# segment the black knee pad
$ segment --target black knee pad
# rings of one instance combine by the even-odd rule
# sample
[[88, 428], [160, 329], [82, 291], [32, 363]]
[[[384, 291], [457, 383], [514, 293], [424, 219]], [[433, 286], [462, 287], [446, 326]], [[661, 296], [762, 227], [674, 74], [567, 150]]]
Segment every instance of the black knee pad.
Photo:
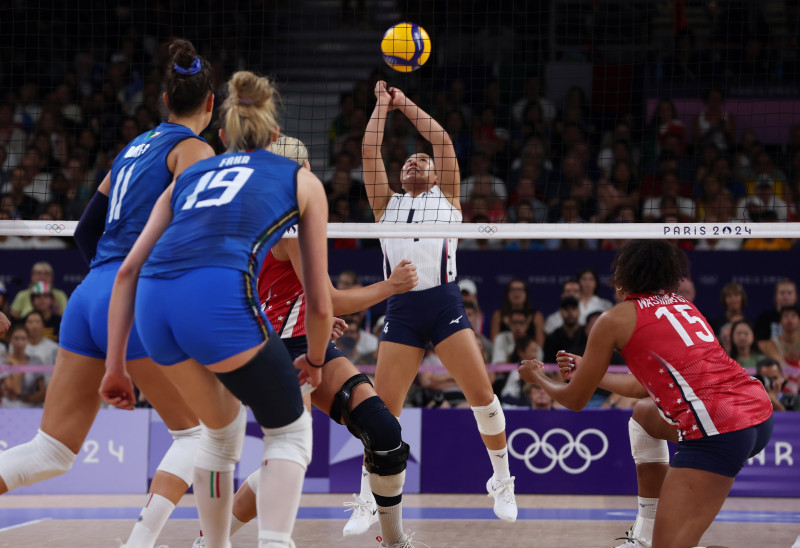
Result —
[[298, 382], [297, 372], [293, 365], [293, 361], [284, 345], [277, 336], [272, 336], [253, 358], [241, 367], [231, 372], [215, 374], [230, 392], [251, 409], [259, 425], [266, 428], [280, 428], [297, 420], [304, 411], [304, 408]]
[[349, 403], [353, 390], [359, 385], [365, 383], [372, 384], [368, 376], [362, 373], [359, 373], [349, 378], [342, 386], [339, 392], [336, 393], [329, 413], [329, 417], [338, 424], [343, 423], [347, 424], [349, 421]]
[[350, 413], [346, 425], [349, 431], [361, 440], [365, 449], [365, 466], [368, 471], [383, 476], [389, 476], [397, 474], [405, 470], [409, 454], [409, 446], [402, 441], [400, 424], [377, 395], [365, 400]]

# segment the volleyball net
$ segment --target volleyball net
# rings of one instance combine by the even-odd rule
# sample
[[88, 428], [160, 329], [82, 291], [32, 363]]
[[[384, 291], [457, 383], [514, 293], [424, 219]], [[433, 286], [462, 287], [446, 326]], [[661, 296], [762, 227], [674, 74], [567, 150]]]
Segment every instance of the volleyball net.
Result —
[[[6, 11], [14, 47], [4, 50], [5, 68], [0, 74], [0, 155], [4, 155], [0, 177], [0, 236], [70, 236], [83, 208], [118, 153], [131, 138], [155, 126], [165, 113], [160, 91], [168, 39], [177, 36], [191, 40], [212, 65], [219, 105], [229, 75], [242, 68], [273, 76], [283, 98], [281, 132], [301, 139], [309, 148], [312, 170], [325, 182], [330, 208], [330, 238], [454, 236], [479, 240], [610, 239], [664, 237], [686, 239], [796, 238], [800, 187], [800, 65], [794, 36], [800, 5], [792, 2], [718, 2], [633, 0], [521, 2], [517, 0], [448, 3], [413, 0], [300, 0], [289, 3], [239, 2], [233, 6], [201, 2], [175, 13], [153, 0], [118, 6], [79, 1], [45, 6], [17, 2]], [[361, 149], [366, 124], [375, 104], [374, 83], [381, 79], [398, 88], [439, 122], [452, 140], [460, 172], [464, 225], [391, 227], [375, 224], [366, 194]], [[412, 21], [425, 28], [433, 44], [430, 59], [416, 71], [400, 74], [383, 62], [379, 45], [386, 29], [401, 21]], [[395, 110], [389, 113], [380, 149], [392, 191], [400, 190], [400, 166], [409, 154], [428, 149], [411, 121]], [[214, 122], [202, 135], [221, 152]]]

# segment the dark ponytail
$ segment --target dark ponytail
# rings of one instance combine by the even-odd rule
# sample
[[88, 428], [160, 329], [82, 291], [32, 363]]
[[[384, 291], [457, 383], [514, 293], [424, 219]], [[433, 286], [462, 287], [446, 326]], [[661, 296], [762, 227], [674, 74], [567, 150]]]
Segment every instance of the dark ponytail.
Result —
[[174, 39], [169, 46], [169, 59], [165, 74], [165, 88], [169, 101], [169, 111], [177, 115], [185, 115], [193, 113], [204, 103], [212, 89], [210, 64], [199, 55], [191, 42], [181, 39]]

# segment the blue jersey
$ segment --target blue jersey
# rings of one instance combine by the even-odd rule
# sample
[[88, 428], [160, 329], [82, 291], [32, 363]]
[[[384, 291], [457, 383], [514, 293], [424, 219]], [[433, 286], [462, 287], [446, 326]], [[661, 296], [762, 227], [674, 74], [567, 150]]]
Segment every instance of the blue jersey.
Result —
[[173, 219], [153, 249], [141, 272], [142, 277], [173, 278], [187, 270], [203, 267], [223, 267], [245, 272], [255, 279], [267, 252], [283, 235], [284, 229], [296, 223], [299, 215], [297, 199], [297, 173], [300, 168], [296, 162], [262, 149], [256, 151], [226, 154], [198, 162], [184, 171], [176, 181], [171, 200]]
[[114, 160], [110, 176], [111, 185], [108, 211], [106, 216], [105, 231], [98, 242], [96, 254], [91, 263], [92, 268], [108, 262], [124, 260], [148, 220], [151, 211], [158, 198], [171, 182], [173, 177], [167, 166], [167, 157], [177, 144], [188, 138], [202, 139], [191, 130], [183, 125], [164, 122], [151, 131], [141, 134], [130, 142]]

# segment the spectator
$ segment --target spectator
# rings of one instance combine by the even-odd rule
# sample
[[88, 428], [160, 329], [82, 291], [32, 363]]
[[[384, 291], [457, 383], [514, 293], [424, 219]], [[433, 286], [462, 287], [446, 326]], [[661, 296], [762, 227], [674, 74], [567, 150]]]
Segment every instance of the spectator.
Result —
[[733, 323], [731, 329], [731, 350], [729, 355], [741, 365], [745, 369], [755, 368], [758, 362], [765, 358], [764, 354], [759, 350], [755, 339], [754, 328], [751, 322], [746, 319], [741, 319]]
[[735, 282], [730, 282], [722, 288], [720, 295], [720, 302], [724, 310], [723, 314], [714, 318], [709, 320], [709, 325], [715, 333], [719, 333], [719, 328], [726, 323], [732, 323], [745, 318], [743, 312], [747, 305], [747, 296], [743, 287], [739, 284]]
[[756, 370], [756, 376], [763, 384], [769, 396], [775, 411], [798, 410], [798, 398], [783, 391], [783, 387], [785, 380], [779, 362], [771, 358], [765, 358], [757, 363]]
[[[46, 365], [54, 365], [58, 349], [58, 344], [51, 339], [44, 337], [44, 322], [41, 313], [34, 310], [27, 314], [23, 322], [28, 335], [28, 344], [26, 348], [26, 353], [31, 356], [35, 357], [42, 363]], [[49, 374], [45, 379], [49, 382]]]
[[543, 349], [543, 362], [548, 363], [555, 363], [557, 352], [561, 350], [573, 353], [573, 351], [585, 345], [585, 334], [580, 325], [578, 320], [579, 316], [579, 302], [577, 298], [573, 297], [566, 297], [561, 300], [560, 307], [560, 312], [562, 316], [563, 325], [554, 331], [546, 337]]
[[[562, 300], [567, 297], [573, 297], [577, 299], [580, 297], [580, 285], [577, 279], [571, 278], [564, 281], [561, 286], [561, 292], [560, 297]], [[563, 318], [559, 309], [557, 310], [546, 317], [544, 329], [545, 334], [548, 335], [563, 325]]]
[[370, 364], [376, 363], [376, 354], [378, 347], [378, 338], [369, 331], [362, 329], [359, 317], [356, 315], [349, 315], [342, 318], [348, 325], [343, 335], [335, 341], [337, 348], [343, 352], [348, 359], [355, 364], [365, 363], [365, 361]]
[[[426, 390], [427, 407], [446, 408], [469, 408], [469, 404], [455, 380], [445, 368], [433, 349], [429, 346], [421, 363], [428, 370], [420, 371], [417, 376], [417, 383]], [[489, 373], [490, 380], [494, 379], [494, 373]]]
[[34, 310], [40, 313], [44, 324], [43, 331], [43, 336], [56, 342], [58, 342], [62, 316], [53, 312], [54, 306], [54, 299], [52, 289], [48, 283], [40, 281], [35, 283], [31, 288], [31, 298]]
[[674, 135], [679, 138], [681, 150], [685, 150], [687, 138], [686, 129], [678, 116], [674, 103], [670, 99], [660, 100], [653, 113], [648, 130], [650, 134], [648, 138], [652, 140], [651, 149], [652, 159], [657, 158], [661, 152], [664, 139], [669, 135]]
[[483, 325], [483, 315], [477, 301], [464, 300], [464, 305], [465, 313], [472, 326], [478, 340], [479, 344], [482, 348], [485, 355], [483, 360], [487, 363], [492, 363], [493, 345], [490, 339], [484, 335], [479, 327]]
[[797, 291], [795, 282], [788, 278], [783, 278], [777, 282], [775, 286], [774, 301], [775, 305], [760, 313], [755, 323], [755, 335], [760, 350], [764, 354], [769, 340], [781, 334], [782, 330], [781, 323], [781, 308], [788, 306], [792, 306], [797, 304]]
[[47, 262], [41, 261], [34, 264], [31, 271], [31, 279], [29, 288], [18, 292], [13, 301], [11, 307], [11, 314], [13, 318], [20, 319], [26, 316], [33, 308], [30, 288], [37, 282], [45, 282], [50, 286], [54, 299], [54, 313], [62, 315], [67, 302], [67, 297], [64, 291], [53, 287], [53, 280], [54, 274], [52, 266]]
[[781, 199], [775, 181], [770, 177], [766, 175], [760, 175], [753, 188], [753, 192], [747, 196], [740, 199], [737, 205], [740, 218], [749, 218], [754, 221], [763, 221], [763, 213], [766, 211], [772, 211], [775, 215], [775, 220], [784, 222], [788, 220], [789, 208], [785, 201]]
[[[518, 203], [509, 211], [509, 215], [513, 217], [515, 223], [520, 224], [528, 224], [536, 222], [544, 222], [542, 221], [537, 221], [533, 202], [524, 201]], [[510, 240], [506, 240], [504, 244], [504, 249], [511, 250], [544, 250], [545, 246], [543, 240], [522, 237], [517, 239]], [[538, 202], [544, 210], [546, 216], [546, 206], [540, 202]], [[534, 231], [529, 234], [534, 236]]]
[[515, 210], [516, 205], [526, 203], [532, 208], [532, 220], [525, 222], [546, 222], [548, 214], [547, 206], [537, 198], [536, 191], [536, 184], [533, 178], [523, 176], [518, 180], [515, 190], [511, 192], [508, 202], [509, 212], [509, 222], [518, 222], [518, 217]]
[[470, 165], [470, 175], [461, 182], [461, 197], [465, 202], [479, 189], [479, 194], [490, 195], [495, 194], [500, 200], [506, 200], [508, 197], [508, 191], [504, 181], [490, 173], [491, 161], [490, 156], [483, 152], [474, 152], [471, 158]]
[[781, 308], [780, 315], [781, 333], [772, 337], [764, 347], [764, 354], [780, 363], [783, 374], [785, 378], [782, 391], [796, 396], [800, 387], [800, 311], [796, 305], [788, 305]]
[[[561, 201], [559, 206], [553, 209], [558, 212], [557, 215], [556, 223], [563, 224], [584, 223], [587, 221], [580, 216], [580, 202], [574, 198], [566, 198]], [[593, 239], [565, 238], [561, 239], [552, 238], [545, 240], [545, 247], [548, 249], [597, 249], [599, 240]]]
[[[788, 250], [792, 248], [794, 244], [793, 240], [789, 238], [761, 237], [750, 238], [745, 241], [742, 246], [742, 250], [760, 250], [764, 251], [777, 250]], [[765, 210], [755, 216], [754, 220], [758, 222], [773, 223], [779, 222], [776, 213], [772, 210]]]
[[647, 199], [642, 206], [642, 216], [645, 221], [650, 221], [664, 216], [662, 205], [666, 198], [671, 198], [675, 200], [678, 207], [678, 214], [687, 221], [692, 221], [696, 219], [697, 215], [697, 210], [695, 202], [690, 198], [681, 195], [681, 183], [675, 173], [667, 173], [662, 176], [661, 184], [662, 196]]
[[735, 117], [724, 109], [724, 93], [718, 89], [712, 89], [707, 92], [704, 102], [706, 106], [706, 110], [695, 116], [692, 135], [693, 144], [697, 147], [705, 143], [713, 143], [723, 152], [731, 148], [736, 139], [736, 126]]
[[509, 363], [513, 360], [512, 356], [516, 348], [517, 341], [523, 337], [526, 336], [531, 327], [532, 317], [530, 313], [522, 310], [514, 310], [509, 313], [508, 317], [503, 318], [504, 323], [510, 326], [510, 330], [498, 333], [493, 343], [492, 363], [500, 364]]
[[508, 178], [509, 188], [516, 189], [521, 178], [529, 178], [534, 181], [534, 185], [537, 197], [547, 196], [550, 191], [548, 184], [552, 176], [552, 166], [548, 160], [545, 146], [546, 142], [536, 135], [527, 139], [519, 157], [512, 162]]
[[527, 333], [535, 338], [537, 342], [544, 341], [544, 320], [542, 314], [531, 305], [529, 286], [522, 279], [514, 278], [506, 285], [503, 303], [500, 309], [495, 310], [490, 320], [490, 338], [494, 342], [500, 332], [512, 330], [508, 322], [512, 311], [521, 311], [532, 317], [532, 321]]
[[529, 105], [538, 103], [542, 114], [543, 121], [548, 124], [552, 123], [555, 118], [557, 113], [555, 105], [546, 98], [541, 96], [541, 78], [537, 75], [531, 75], [525, 79], [525, 85], [524, 96], [520, 99], [514, 102], [511, 108], [512, 117], [516, 123], [521, 124], [524, 122], [524, 113]]
[[[41, 407], [46, 393], [46, 382], [44, 373], [24, 372], [0, 374], [0, 408], [16, 408]], [[10, 328], [8, 335], [10, 347], [7, 354], [0, 357], [0, 363], [4, 365], [20, 366], [41, 365], [42, 363], [38, 358], [27, 353], [28, 335], [25, 327], [21, 324], [16, 324]]]
[[611, 302], [598, 296], [599, 281], [596, 272], [590, 268], [585, 268], [578, 273], [577, 278], [580, 288], [580, 293], [578, 297], [580, 310], [578, 321], [581, 325], [585, 325], [588, 314], [594, 311], [604, 311], [612, 307]]
[[730, 161], [725, 156], [721, 156], [714, 161], [710, 175], [715, 176], [721, 184], [722, 188], [728, 191], [732, 196], [737, 197], [743, 196], [746, 193], [744, 183], [733, 175]]
[[[514, 369], [502, 378], [498, 379], [499, 391], [498, 395], [504, 407], [509, 406], [518, 407], [523, 406], [527, 407], [530, 401], [524, 388], [524, 383], [520, 378], [518, 370]], [[533, 339], [524, 335], [516, 340], [514, 350], [511, 354], [509, 360], [514, 363], [518, 363], [522, 360], [537, 359], [542, 359], [542, 349]]]

